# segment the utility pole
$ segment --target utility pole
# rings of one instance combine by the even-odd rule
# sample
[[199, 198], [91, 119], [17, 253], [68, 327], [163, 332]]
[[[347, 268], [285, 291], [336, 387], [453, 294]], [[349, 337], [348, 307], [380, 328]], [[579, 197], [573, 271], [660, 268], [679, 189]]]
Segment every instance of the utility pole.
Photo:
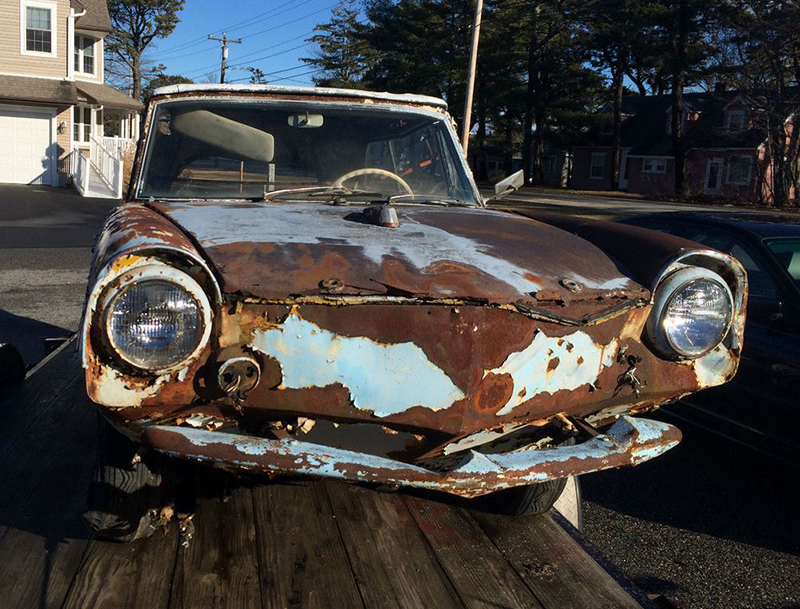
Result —
[[477, 0], [476, 5], [473, 29], [466, 95], [463, 117], [462, 136], [462, 146], [465, 158], [468, 154], [473, 96], [476, 72], [477, 58], [483, 6], [483, 0]]
[[227, 39], [226, 33], [223, 33], [223, 38], [216, 38], [208, 34], [208, 39], [211, 40], [221, 42], [222, 50], [220, 77], [220, 82], [222, 85], [225, 81], [226, 65], [228, 54], [228, 45], [232, 43], [242, 44], [242, 39], [231, 40]]

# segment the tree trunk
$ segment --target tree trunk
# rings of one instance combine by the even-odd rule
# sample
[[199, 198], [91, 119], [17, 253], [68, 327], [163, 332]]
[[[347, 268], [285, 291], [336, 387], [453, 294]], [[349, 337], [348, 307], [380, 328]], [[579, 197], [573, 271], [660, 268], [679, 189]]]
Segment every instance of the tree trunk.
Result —
[[626, 71], [627, 57], [627, 49], [619, 49], [616, 57], [612, 75], [612, 85], [614, 97], [613, 102], [613, 129], [611, 175], [611, 190], [618, 190], [621, 167], [622, 145], [622, 108], [624, 89], [624, 76]]
[[533, 183], [537, 185], [542, 183], [543, 174], [542, 169], [542, 160], [544, 144], [545, 119], [542, 104], [537, 103], [535, 111], [535, 120], [536, 130], [533, 138], [532, 153], [533, 168], [531, 173]]
[[535, 37], [529, 42], [528, 65], [528, 72], [526, 90], [526, 101], [523, 122], [522, 163], [522, 168], [524, 172], [526, 185], [532, 180], [532, 131], [534, 119], [533, 114], [534, 110], [533, 106], [535, 93], [536, 65], [535, 56], [535, 48], [536, 44]]
[[505, 128], [505, 139], [504, 162], [503, 167], [505, 175], [508, 176], [512, 174], [513, 160], [513, 135], [510, 123], [506, 123]]
[[684, 116], [684, 90], [686, 79], [686, 60], [689, 26], [690, 22], [689, 9], [687, 0], [681, 0], [679, 3], [677, 19], [677, 31], [673, 38], [673, 62], [672, 89], [672, 138], [674, 161], [675, 195], [683, 198], [686, 194], [685, 173], [685, 151], [683, 122]]
[[478, 144], [477, 175], [479, 181], [488, 181], [487, 162], [485, 145], [486, 135], [486, 124], [487, 120], [486, 115], [485, 82], [485, 77], [481, 75], [478, 81], [478, 98], [477, 102], [478, 126], [477, 138]]
[[141, 100], [142, 86], [141, 57], [138, 53], [131, 52], [132, 64], [132, 99]]

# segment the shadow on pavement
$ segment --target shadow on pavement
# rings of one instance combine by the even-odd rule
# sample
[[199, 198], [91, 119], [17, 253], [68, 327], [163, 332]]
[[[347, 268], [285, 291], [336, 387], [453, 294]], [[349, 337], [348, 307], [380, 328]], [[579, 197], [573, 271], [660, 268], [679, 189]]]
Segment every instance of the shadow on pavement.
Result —
[[797, 516], [800, 503], [799, 468], [684, 424], [679, 426], [685, 435], [680, 445], [663, 456], [634, 468], [606, 471], [581, 478], [584, 499], [616, 512], [644, 520], [800, 556], [800, 520]]
[[16, 315], [0, 309], [0, 343], [10, 343], [16, 346], [21, 353], [27, 368], [29, 368], [37, 363], [48, 354], [49, 349], [44, 339], [66, 337], [72, 333], [65, 329], [29, 318]]

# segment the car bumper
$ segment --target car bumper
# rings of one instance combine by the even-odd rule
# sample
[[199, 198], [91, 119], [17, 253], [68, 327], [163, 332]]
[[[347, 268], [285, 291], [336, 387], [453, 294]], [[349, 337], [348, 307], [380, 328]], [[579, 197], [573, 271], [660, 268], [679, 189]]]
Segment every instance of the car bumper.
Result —
[[316, 476], [358, 482], [366, 482], [407, 486], [445, 492], [469, 498], [513, 487], [624, 466], [633, 466], [662, 454], [679, 443], [682, 434], [676, 427], [661, 422], [622, 416], [607, 431], [580, 444], [549, 449], [529, 450], [499, 454], [485, 454], [470, 450], [456, 467], [447, 471], [437, 471], [369, 454], [344, 450], [292, 439], [274, 440], [228, 433], [169, 426], [154, 426], [147, 429], [142, 436], [142, 443], [153, 450], [175, 457], [211, 462], [244, 470]]

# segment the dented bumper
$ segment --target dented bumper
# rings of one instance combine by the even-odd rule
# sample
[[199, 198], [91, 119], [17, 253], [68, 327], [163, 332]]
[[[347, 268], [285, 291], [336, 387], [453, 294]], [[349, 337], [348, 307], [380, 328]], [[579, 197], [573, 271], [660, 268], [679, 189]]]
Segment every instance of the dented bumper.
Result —
[[373, 455], [334, 448], [296, 440], [273, 440], [250, 436], [167, 426], [152, 426], [142, 436], [142, 444], [156, 451], [181, 458], [201, 460], [253, 471], [309, 475], [351, 481], [401, 485], [445, 492], [469, 498], [513, 487], [624, 466], [633, 466], [662, 454], [679, 443], [682, 434], [676, 427], [660, 422], [623, 416], [605, 432], [577, 445], [548, 449], [492, 454], [468, 451], [456, 467], [447, 471], [437, 471]]

